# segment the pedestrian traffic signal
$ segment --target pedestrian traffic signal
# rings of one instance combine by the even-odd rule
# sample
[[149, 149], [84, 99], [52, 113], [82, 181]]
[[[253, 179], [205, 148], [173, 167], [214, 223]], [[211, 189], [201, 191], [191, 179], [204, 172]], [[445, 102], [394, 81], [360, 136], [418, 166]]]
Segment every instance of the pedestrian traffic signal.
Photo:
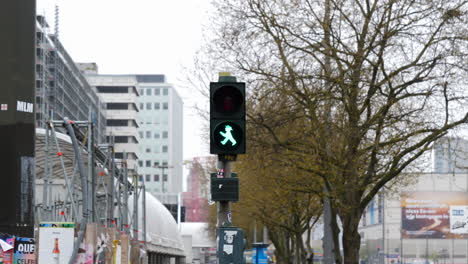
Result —
[[240, 82], [236, 82], [236, 78], [232, 76], [220, 76], [219, 81], [210, 83], [210, 154], [245, 154], [245, 83]]

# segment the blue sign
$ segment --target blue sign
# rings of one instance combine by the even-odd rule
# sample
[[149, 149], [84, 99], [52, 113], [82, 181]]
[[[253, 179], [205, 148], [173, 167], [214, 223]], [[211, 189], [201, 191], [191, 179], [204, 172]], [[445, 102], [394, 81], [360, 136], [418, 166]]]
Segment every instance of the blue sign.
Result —
[[254, 247], [252, 251], [252, 264], [267, 264], [268, 262], [267, 250], [268, 244], [253, 244]]

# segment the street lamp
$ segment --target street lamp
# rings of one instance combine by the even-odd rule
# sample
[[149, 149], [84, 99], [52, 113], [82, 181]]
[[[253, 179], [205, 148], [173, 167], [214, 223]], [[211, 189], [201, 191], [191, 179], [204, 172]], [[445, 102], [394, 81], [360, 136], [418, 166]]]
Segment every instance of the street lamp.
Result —
[[161, 192], [163, 193], [165, 192], [164, 189], [164, 175], [165, 175], [164, 173], [165, 169], [175, 168], [173, 166], [165, 165], [157, 165], [159, 166], [155, 166], [155, 168], [158, 168], [162, 170], [161, 183], [161, 188], [162, 188]]

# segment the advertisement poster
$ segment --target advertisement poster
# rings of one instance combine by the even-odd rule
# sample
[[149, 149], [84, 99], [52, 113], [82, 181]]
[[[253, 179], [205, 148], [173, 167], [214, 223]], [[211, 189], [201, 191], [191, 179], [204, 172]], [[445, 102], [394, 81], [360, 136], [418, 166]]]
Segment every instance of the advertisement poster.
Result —
[[39, 236], [38, 263], [57, 264], [68, 264], [68, 262], [71, 257], [73, 250], [74, 236], [74, 232], [75, 224], [68, 222], [44, 222], [39, 225]]
[[401, 198], [402, 220], [402, 238], [468, 238], [468, 193], [464, 192], [403, 192]]
[[7, 237], [0, 237], [1, 240], [4, 240], [1, 242], [6, 242], [6, 246], [2, 244], [0, 248], [0, 264], [11, 264], [13, 263], [14, 249], [13, 250], [14, 246], [15, 238]]
[[35, 249], [35, 242], [34, 238], [30, 238], [16, 237], [14, 248], [14, 258], [13, 263], [16, 264], [36, 264]]

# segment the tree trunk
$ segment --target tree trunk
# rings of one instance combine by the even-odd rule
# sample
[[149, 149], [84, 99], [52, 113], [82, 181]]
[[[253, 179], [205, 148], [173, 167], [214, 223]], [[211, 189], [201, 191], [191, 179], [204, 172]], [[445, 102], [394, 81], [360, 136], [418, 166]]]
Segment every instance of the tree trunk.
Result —
[[357, 209], [356, 211], [348, 212], [343, 218], [343, 240], [344, 260], [344, 264], [359, 264], [359, 254], [361, 238], [358, 231], [358, 227], [361, 215]]

